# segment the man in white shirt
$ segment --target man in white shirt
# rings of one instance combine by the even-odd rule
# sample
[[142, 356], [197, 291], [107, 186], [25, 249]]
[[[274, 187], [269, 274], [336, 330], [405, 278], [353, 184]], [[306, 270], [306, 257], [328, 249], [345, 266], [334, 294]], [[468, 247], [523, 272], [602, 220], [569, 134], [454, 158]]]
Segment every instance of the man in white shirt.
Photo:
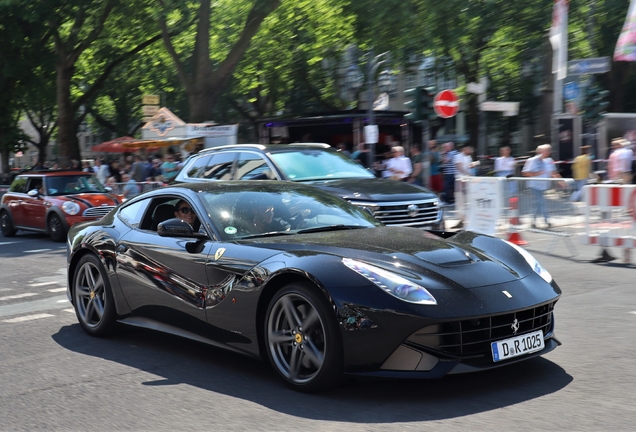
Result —
[[385, 173], [392, 179], [402, 181], [406, 181], [412, 172], [412, 165], [410, 159], [404, 155], [404, 148], [401, 146], [395, 146], [392, 150], [392, 158], [387, 161]]
[[[550, 158], [552, 147], [549, 143], [537, 147], [535, 156], [527, 160], [522, 171], [523, 175], [528, 177], [543, 178], [561, 178], [560, 174], [556, 170], [555, 162]], [[548, 228], [552, 227], [548, 217], [545, 202], [544, 192], [552, 187], [552, 182], [548, 180], [530, 180], [527, 184], [534, 196], [535, 204], [535, 212], [533, 218], [532, 227], [536, 229], [536, 218], [540, 215], [543, 217]]]
[[472, 168], [477, 164], [472, 160], [473, 147], [469, 145], [465, 145], [460, 153], [455, 155], [453, 161], [456, 166], [457, 170], [457, 174], [460, 176], [472, 176]]

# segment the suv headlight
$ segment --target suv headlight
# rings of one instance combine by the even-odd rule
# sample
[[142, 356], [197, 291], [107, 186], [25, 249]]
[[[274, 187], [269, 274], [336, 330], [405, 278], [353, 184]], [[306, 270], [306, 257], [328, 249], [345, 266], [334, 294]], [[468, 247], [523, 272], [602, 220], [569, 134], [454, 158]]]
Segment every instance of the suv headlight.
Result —
[[519, 246], [505, 240], [503, 240], [507, 243], [520, 253], [528, 263], [535, 273], [542, 277], [547, 283], [551, 283], [553, 279], [551, 275], [531, 254]]
[[342, 259], [343, 264], [359, 274], [363, 276], [387, 293], [401, 300], [411, 303], [427, 305], [437, 305], [436, 299], [423, 287], [412, 282], [398, 275], [375, 266], [347, 258]]
[[76, 203], [75, 202], [67, 201], [62, 206], [63, 211], [67, 214], [70, 215], [74, 215], [78, 214], [80, 210], [80, 206]]

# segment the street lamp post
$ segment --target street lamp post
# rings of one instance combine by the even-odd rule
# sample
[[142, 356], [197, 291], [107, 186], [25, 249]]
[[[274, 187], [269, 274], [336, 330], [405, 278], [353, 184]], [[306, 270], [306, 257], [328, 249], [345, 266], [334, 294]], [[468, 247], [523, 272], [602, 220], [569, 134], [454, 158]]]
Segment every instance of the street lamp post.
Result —
[[[368, 126], [372, 126], [375, 125], [375, 121], [373, 108], [375, 75], [379, 66], [386, 62], [386, 59], [381, 59], [389, 53], [385, 52], [373, 57], [373, 51], [369, 51], [369, 60], [367, 64], [367, 74], [368, 96]], [[375, 163], [375, 147], [376, 143], [369, 143], [371, 157], [370, 160]]]

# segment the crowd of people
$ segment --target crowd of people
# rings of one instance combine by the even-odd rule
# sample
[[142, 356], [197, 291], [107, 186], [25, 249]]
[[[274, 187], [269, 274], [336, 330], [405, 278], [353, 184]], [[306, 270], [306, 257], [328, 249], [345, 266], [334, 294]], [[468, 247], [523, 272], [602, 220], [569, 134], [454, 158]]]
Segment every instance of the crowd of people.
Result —
[[62, 169], [75, 171], [91, 172], [95, 174], [100, 183], [113, 189], [129, 198], [138, 194], [142, 191], [139, 184], [145, 182], [169, 183], [174, 179], [181, 168], [182, 162], [179, 154], [169, 148], [165, 156], [159, 153], [151, 155], [145, 158], [138, 154], [122, 156], [109, 159], [101, 158], [96, 158], [93, 165], [90, 161], [81, 162], [73, 159], [64, 169], [56, 162], [51, 165], [40, 163], [35, 163], [31, 170], [58, 170]]

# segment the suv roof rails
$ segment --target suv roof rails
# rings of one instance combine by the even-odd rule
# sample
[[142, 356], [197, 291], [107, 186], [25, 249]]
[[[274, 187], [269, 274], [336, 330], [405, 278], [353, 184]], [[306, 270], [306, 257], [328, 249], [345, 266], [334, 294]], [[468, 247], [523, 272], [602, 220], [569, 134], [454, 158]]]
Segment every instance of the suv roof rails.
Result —
[[257, 148], [261, 150], [263, 150], [267, 147], [261, 144], [234, 144], [232, 145], [225, 145], [206, 148], [201, 150], [199, 153], [217, 150], [219, 149], [232, 148], [237, 148], [246, 147]]
[[299, 146], [317, 147], [322, 148], [330, 148], [332, 147], [328, 144], [324, 143], [292, 143], [288, 145]]

